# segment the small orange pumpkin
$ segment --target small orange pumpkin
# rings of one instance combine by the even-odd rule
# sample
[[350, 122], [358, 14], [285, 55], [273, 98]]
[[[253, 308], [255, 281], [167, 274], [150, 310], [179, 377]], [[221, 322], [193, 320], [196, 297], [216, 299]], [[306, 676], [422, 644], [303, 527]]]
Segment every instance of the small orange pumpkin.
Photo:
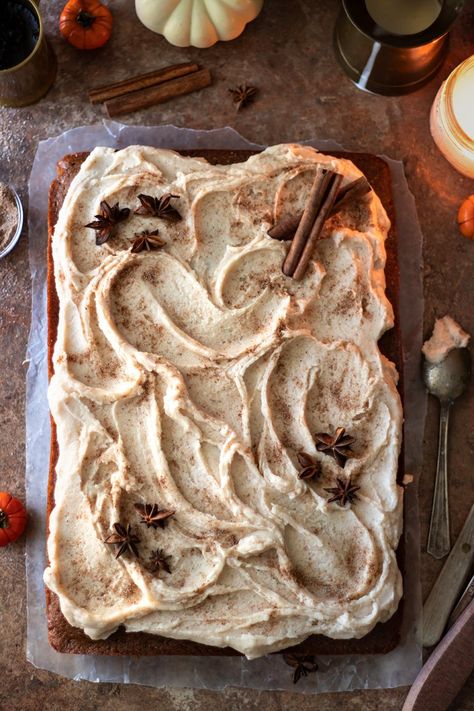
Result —
[[60, 16], [60, 32], [70, 44], [79, 49], [85, 49], [92, 50], [103, 46], [110, 39], [113, 21], [111, 11], [98, 0], [68, 0]]
[[461, 233], [467, 237], [474, 238], [474, 194], [468, 197], [461, 205], [459, 209], [457, 219]]
[[6, 492], [0, 492], [0, 546], [5, 546], [19, 538], [25, 529], [27, 520], [27, 514], [21, 502]]

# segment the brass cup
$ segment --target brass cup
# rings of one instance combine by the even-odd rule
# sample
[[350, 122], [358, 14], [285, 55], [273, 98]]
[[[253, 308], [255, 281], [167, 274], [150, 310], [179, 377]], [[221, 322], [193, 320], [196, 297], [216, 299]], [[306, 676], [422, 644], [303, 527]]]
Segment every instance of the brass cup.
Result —
[[334, 30], [334, 47], [337, 58], [344, 71], [359, 88], [374, 93], [386, 95], [397, 95], [412, 92], [430, 80], [439, 69], [445, 58], [448, 46], [448, 32], [463, 6], [463, 0], [445, 0], [440, 13], [436, 20], [426, 29], [415, 34], [407, 35], [391, 34], [379, 26], [370, 15], [366, 7], [365, 0], [342, 0], [342, 7]]
[[16, 0], [17, 3], [29, 7], [38, 19], [39, 29], [38, 40], [31, 54], [20, 63], [12, 67], [0, 71], [0, 105], [11, 107], [20, 107], [35, 103], [45, 95], [52, 85], [55, 79], [57, 70], [57, 62], [54, 52], [47, 42], [40, 13], [37, 6], [40, 0]]

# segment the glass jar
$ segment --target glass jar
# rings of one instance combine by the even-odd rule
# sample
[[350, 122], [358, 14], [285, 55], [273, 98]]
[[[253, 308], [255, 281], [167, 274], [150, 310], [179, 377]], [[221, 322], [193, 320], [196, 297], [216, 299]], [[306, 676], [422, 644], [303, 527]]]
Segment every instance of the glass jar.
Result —
[[461, 173], [470, 178], [474, 178], [474, 54], [457, 67], [442, 84], [433, 103], [430, 115], [430, 128], [432, 136], [439, 149], [448, 161]]
[[[37, 21], [38, 27], [38, 39], [31, 53], [18, 64], [0, 70], [0, 106], [13, 107], [20, 107], [32, 104], [38, 101], [49, 91], [56, 77], [57, 65], [56, 57], [50, 45], [46, 39], [42, 19], [38, 7], [40, 0], [15, 0], [15, 4], [22, 5], [33, 14]], [[2, 6], [5, 0], [0, 0]]]

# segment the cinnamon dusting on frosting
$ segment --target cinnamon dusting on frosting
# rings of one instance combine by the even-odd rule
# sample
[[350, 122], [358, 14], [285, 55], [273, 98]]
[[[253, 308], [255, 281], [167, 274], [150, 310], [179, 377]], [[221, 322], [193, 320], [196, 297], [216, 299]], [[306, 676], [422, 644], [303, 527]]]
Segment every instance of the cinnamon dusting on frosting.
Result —
[[[105, 638], [122, 624], [127, 629], [233, 647], [252, 658], [293, 645], [315, 632], [338, 638], [360, 637], [393, 614], [401, 595], [401, 581], [394, 553], [401, 530], [401, 489], [395, 485], [402, 419], [395, 372], [380, 355], [376, 342], [394, 319], [384, 292], [385, 237], [390, 223], [373, 191], [360, 211], [353, 207], [329, 220], [302, 282], [295, 282], [280, 273], [288, 245], [266, 235], [275, 216], [283, 215], [289, 196], [302, 212], [318, 164], [339, 172], [347, 184], [361, 175], [350, 162], [326, 156], [304, 146], [282, 145], [271, 148], [241, 164], [215, 167], [200, 159], [182, 157], [173, 152], [137, 146], [119, 150], [96, 148], [81, 168], [66, 197], [52, 241], [61, 312], [49, 396], [60, 448], [54, 509], [51, 515], [46, 584], [58, 595], [65, 618], [94, 638]], [[180, 222], [135, 213], [120, 225], [120, 232], [98, 249], [92, 231], [86, 228], [102, 203], [138, 206], [138, 196], [178, 195]], [[356, 441], [344, 469], [314, 445], [314, 433], [333, 433], [343, 425]], [[113, 548], [103, 543], [118, 520], [140, 532], [139, 557], [124, 555], [115, 561]], [[358, 502], [350, 509], [329, 502], [325, 488], [333, 487], [338, 475], [357, 483]], [[168, 527], [140, 526], [135, 502], [159, 502], [159, 509], [175, 512]], [[132, 255], [129, 238], [158, 226], [164, 247]], [[309, 484], [299, 478], [298, 451], [307, 454], [321, 470]], [[172, 573], [151, 571], [154, 554], [164, 557]]]

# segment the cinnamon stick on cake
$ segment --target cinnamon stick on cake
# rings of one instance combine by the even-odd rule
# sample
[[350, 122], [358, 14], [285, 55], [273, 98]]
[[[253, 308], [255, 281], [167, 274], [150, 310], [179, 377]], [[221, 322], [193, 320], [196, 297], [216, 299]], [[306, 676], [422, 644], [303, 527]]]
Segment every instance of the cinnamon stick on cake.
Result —
[[[364, 176], [361, 177], [340, 188], [332, 209], [329, 214], [329, 216], [336, 214], [365, 195], [370, 192], [371, 188], [370, 184]], [[294, 236], [302, 217], [303, 213], [299, 213], [285, 217], [274, 225], [268, 231], [268, 235], [274, 239], [282, 241], [291, 240]]]

